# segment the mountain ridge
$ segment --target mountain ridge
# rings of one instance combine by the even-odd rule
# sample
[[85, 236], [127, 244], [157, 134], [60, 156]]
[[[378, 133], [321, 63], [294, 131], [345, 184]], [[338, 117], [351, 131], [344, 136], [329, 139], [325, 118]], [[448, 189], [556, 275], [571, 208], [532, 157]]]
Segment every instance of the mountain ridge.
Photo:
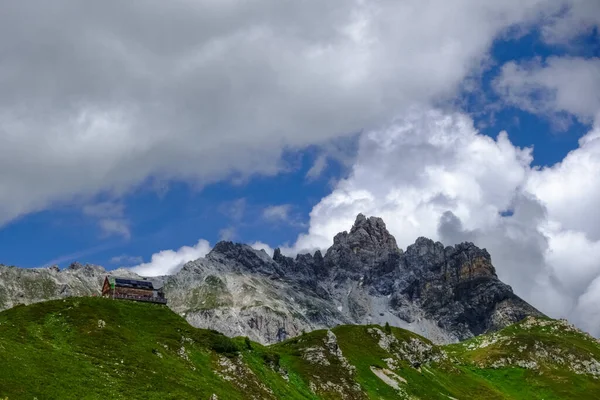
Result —
[[[332, 245], [325, 253], [299, 254], [294, 258], [284, 256], [278, 248], [271, 257], [265, 252], [243, 244], [221, 241], [203, 258], [188, 262], [174, 275], [150, 278], [157, 285], [164, 285], [170, 308], [198, 328], [213, 328], [230, 336], [245, 336], [262, 343], [274, 343], [302, 332], [348, 324], [388, 323], [422, 335], [437, 343], [452, 343], [484, 333], [499, 330], [528, 316], [544, 316], [540, 312], [517, 296], [510, 287], [499, 280], [488, 252], [468, 242], [449, 247], [421, 236], [404, 251], [399, 248], [382, 219], [359, 214], [350, 230], [335, 234]], [[97, 292], [105, 274], [125, 274], [136, 277], [129, 270], [105, 271], [103, 267], [74, 264], [61, 272], [55, 268], [13, 271], [5, 267], [0, 269], [0, 308], [7, 308], [19, 302], [27, 303], [72, 295], [91, 295]]]

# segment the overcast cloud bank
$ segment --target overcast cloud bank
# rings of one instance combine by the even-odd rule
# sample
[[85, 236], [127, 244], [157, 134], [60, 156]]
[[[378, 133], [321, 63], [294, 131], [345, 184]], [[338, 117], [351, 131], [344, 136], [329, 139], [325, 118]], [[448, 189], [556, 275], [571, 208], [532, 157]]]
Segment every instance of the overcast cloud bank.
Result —
[[[198, 186], [221, 179], [242, 178], [258, 174], [273, 175], [285, 168], [280, 156], [285, 149], [299, 149], [383, 125], [410, 104], [448, 101], [459, 91], [464, 78], [484, 65], [492, 42], [510, 29], [523, 29], [545, 21], [548, 29], [564, 20], [549, 20], [571, 2], [559, 0], [454, 1], [347, 0], [286, 2], [276, 0], [230, 1], [108, 1], [85, 3], [69, 0], [14, 2], [0, 13], [0, 143], [0, 226], [22, 215], [64, 203], [91, 201], [99, 193], [119, 198], [148, 180], [184, 180]], [[125, 226], [103, 222], [105, 231], [126, 236]], [[577, 12], [565, 29], [579, 22]]]

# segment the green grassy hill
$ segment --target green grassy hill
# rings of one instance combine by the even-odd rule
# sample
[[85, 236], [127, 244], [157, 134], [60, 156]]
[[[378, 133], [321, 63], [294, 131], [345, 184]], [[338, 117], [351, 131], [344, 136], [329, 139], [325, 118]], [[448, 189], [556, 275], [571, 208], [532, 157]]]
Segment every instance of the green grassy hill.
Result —
[[192, 328], [186, 321], [163, 306], [95, 298], [69, 298], [13, 308], [0, 313], [0, 399], [23, 399], [349, 399], [597, 399], [600, 385], [600, 343], [560, 321], [532, 318], [494, 334], [482, 336], [460, 344], [443, 347], [434, 346], [428, 340], [404, 330], [377, 326], [341, 326], [334, 329], [311, 332], [276, 345], [265, 347], [241, 338], [230, 339], [213, 331]]

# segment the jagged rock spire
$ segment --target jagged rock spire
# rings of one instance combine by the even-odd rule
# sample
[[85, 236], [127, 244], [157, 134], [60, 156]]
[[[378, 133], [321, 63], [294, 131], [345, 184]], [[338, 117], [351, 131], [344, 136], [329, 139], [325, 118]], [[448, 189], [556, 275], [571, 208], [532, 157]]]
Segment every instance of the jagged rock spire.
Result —
[[383, 219], [374, 216], [367, 218], [361, 213], [359, 213], [356, 218], [355, 222], [348, 235], [348, 242], [354, 245], [362, 247], [360, 248], [374, 250], [377, 248], [386, 248], [392, 251], [399, 250], [395, 238], [389, 232]]
[[264, 252], [257, 250], [246, 244], [234, 243], [230, 241], [219, 241], [205, 257], [211, 260], [226, 265], [232, 265], [238, 270], [245, 270], [253, 272], [258, 272], [266, 274], [275, 274], [282, 275], [283, 273], [279, 265]]
[[375, 217], [366, 218], [363, 214], [358, 214], [354, 224], [349, 233], [345, 231], [336, 235], [334, 239], [334, 243], [328, 250], [324, 258], [326, 269], [330, 271], [340, 269], [345, 272], [341, 276], [350, 273], [358, 277], [367, 274], [371, 276], [383, 276], [398, 267], [399, 258], [402, 252], [398, 247], [394, 237], [390, 234], [381, 218]]

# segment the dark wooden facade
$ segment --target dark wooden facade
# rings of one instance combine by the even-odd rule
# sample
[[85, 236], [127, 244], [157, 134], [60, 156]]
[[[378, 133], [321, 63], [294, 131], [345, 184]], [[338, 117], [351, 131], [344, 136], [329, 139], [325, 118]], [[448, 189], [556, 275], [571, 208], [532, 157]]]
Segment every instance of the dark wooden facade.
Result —
[[167, 300], [164, 296], [162, 289], [155, 289], [150, 281], [132, 279], [107, 276], [105, 279], [102, 290], [102, 296], [108, 298], [119, 299], [166, 304]]

